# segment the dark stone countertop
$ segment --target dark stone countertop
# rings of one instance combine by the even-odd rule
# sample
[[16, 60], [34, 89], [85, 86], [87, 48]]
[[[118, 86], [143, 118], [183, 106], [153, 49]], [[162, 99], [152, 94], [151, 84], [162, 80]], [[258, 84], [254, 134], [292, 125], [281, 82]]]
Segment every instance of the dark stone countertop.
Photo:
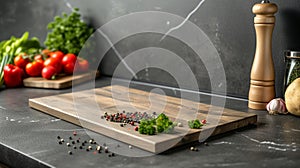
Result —
[[[35, 110], [28, 107], [28, 99], [33, 98], [71, 92], [73, 89], [58, 90], [23, 88], [7, 89], [0, 91], [0, 162], [12, 167], [113, 167], [164, 168], [168, 167], [179, 168], [183, 167], [187, 168], [192, 167], [298, 167], [300, 163], [300, 118], [290, 115], [281, 115], [273, 116], [269, 115], [264, 111], [254, 111], [247, 109], [247, 100], [226, 98], [226, 107], [247, 112], [258, 114], [258, 124], [207, 139], [208, 146], [201, 143], [196, 143], [178, 147], [157, 155], [153, 155], [135, 148], [129, 150], [128, 145], [101, 135], [97, 134], [97, 142], [105, 143], [109, 146], [118, 145], [117, 155], [109, 158], [107, 154], [94, 154], [93, 152], [79, 151], [75, 151], [72, 156], [67, 153], [69, 149], [66, 145], [59, 145], [57, 137], [58, 135], [67, 139], [75, 130], [78, 134], [76, 137], [83, 139], [89, 139], [94, 133], [72, 124]], [[102, 77], [96, 81], [96, 87], [110, 85], [110, 78]], [[150, 155], [145, 157], [129, 156], [125, 156], [118, 154], [118, 150], [125, 152], [131, 150], [141, 155]], [[131, 86], [145, 90], [150, 90], [152, 86], [132, 82]], [[162, 89], [169, 95], [177, 96], [178, 92], [173, 89]], [[189, 150], [190, 145], [196, 146], [199, 150], [197, 153]], [[201, 100], [208, 101], [210, 98], [206, 95], [201, 95]]]

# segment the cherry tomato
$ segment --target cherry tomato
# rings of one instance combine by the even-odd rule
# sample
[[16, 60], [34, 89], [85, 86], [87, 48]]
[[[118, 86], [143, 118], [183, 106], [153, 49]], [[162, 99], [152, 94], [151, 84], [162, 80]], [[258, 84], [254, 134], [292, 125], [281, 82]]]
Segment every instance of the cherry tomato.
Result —
[[44, 66], [46, 67], [48, 66], [52, 66], [56, 69], [56, 73], [59, 74], [61, 72], [62, 68], [61, 61], [59, 59], [53, 58], [49, 57], [51, 58], [47, 58], [44, 62]]
[[44, 67], [42, 70], [42, 77], [48, 80], [53, 79], [55, 79], [56, 71], [56, 69], [52, 66], [46, 66], [48, 67]]
[[44, 63], [44, 61], [43, 56], [39, 54], [40, 55], [36, 55], [34, 58], [34, 61], [38, 61], [39, 62]]
[[60, 51], [54, 51], [56, 52], [52, 52], [49, 54], [51, 58], [55, 58], [61, 61], [63, 59], [64, 55], [64, 53]]
[[20, 68], [23, 69], [25, 69], [26, 65], [30, 62], [28, 58], [23, 59], [25, 58], [22, 57], [26, 54], [20, 54], [14, 58], [14, 64]]
[[74, 54], [69, 53], [65, 55], [62, 60], [62, 65], [66, 65], [70, 63], [71, 63], [75, 64], [77, 59], [76, 55]]
[[53, 52], [48, 49], [43, 49], [45, 50], [42, 50], [41, 54], [47, 57], [49, 57], [51, 52]]
[[80, 72], [84, 72], [88, 71], [89, 67], [89, 64], [87, 60], [80, 58], [79, 57], [77, 62], [76, 62], [78, 66], [78, 71]]
[[63, 66], [64, 68], [64, 72], [67, 74], [73, 74], [75, 66], [75, 64], [73, 63], [69, 63]]
[[41, 76], [41, 72], [43, 68], [43, 64], [40, 62], [35, 61], [35, 62], [28, 63], [26, 66], [26, 70], [25, 68], [27, 74], [32, 77], [36, 77]]

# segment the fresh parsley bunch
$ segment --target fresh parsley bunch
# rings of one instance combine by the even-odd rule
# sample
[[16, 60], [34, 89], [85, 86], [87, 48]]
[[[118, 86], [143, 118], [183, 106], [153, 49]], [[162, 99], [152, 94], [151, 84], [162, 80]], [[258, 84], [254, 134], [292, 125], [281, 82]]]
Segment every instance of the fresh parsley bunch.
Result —
[[80, 19], [79, 9], [75, 8], [73, 12], [69, 15], [68, 15], [64, 13], [63, 12], [62, 17], [58, 16], [55, 17], [53, 22], [48, 23], [48, 29], [52, 31], [47, 34], [47, 35], [46, 39], [44, 43], [47, 48], [51, 50], [59, 50], [65, 53], [73, 53], [77, 55], [79, 55], [78, 54], [88, 38], [91, 36], [94, 30], [91, 28], [84, 22]]

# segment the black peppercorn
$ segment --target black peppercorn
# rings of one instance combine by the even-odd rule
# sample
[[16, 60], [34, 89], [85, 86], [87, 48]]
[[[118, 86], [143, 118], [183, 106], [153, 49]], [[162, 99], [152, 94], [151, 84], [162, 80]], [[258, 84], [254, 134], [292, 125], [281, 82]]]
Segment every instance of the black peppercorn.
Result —
[[59, 136], [57, 136], [57, 139], [61, 139], [61, 137]]
[[62, 142], [61, 141], [58, 142], [61, 146]]
[[72, 141], [72, 144], [75, 144], [75, 141]]
[[77, 142], [78, 143], [81, 141], [78, 139]]
[[72, 137], [69, 137], [69, 140], [72, 140]]
[[72, 155], [72, 151], [68, 151], [68, 154], [71, 155]]
[[83, 147], [81, 146], [79, 146], [79, 149], [83, 149]]
[[89, 150], [87, 147], [86, 151], [88, 152]]
[[77, 149], [77, 147], [75, 146], [73, 146], [73, 149]]

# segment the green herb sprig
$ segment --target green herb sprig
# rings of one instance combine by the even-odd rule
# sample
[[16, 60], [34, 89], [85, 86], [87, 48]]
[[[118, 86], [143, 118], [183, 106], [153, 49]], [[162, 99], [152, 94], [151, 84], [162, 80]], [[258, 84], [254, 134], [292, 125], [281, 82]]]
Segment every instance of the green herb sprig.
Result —
[[199, 129], [204, 125], [197, 119], [195, 120], [188, 121], [188, 124], [189, 128], [195, 129]]
[[73, 53], [77, 55], [79, 55], [78, 54], [88, 38], [90, 37], [93, 32], [93, 28], [88, 27], [88, 25], [80, 19], [79, 9], [75, 8], [73, 12], [69, 15], [65, 13], [62, 14], [62, 17], [58, 16], [55, 17], [53, 22], [48, 23], [48, 29], [52, 31], [47, 34], [47, 35], [46, 39], [44, 43], [47, 48], [51, 50], [59, 50], [65, 53]]
[[162, 114], [158, 115], [156, 119], [150, 119], [146, 120], [146, 119], [141, 120], [139, 127], [139, 129], [138, 129], [140, 134], [153, 135], [155, 134], [164, 132], [165, 133], [171, 133], [174, 129], [175, 125], [173, 123], [165, 114], [161, 113]]

